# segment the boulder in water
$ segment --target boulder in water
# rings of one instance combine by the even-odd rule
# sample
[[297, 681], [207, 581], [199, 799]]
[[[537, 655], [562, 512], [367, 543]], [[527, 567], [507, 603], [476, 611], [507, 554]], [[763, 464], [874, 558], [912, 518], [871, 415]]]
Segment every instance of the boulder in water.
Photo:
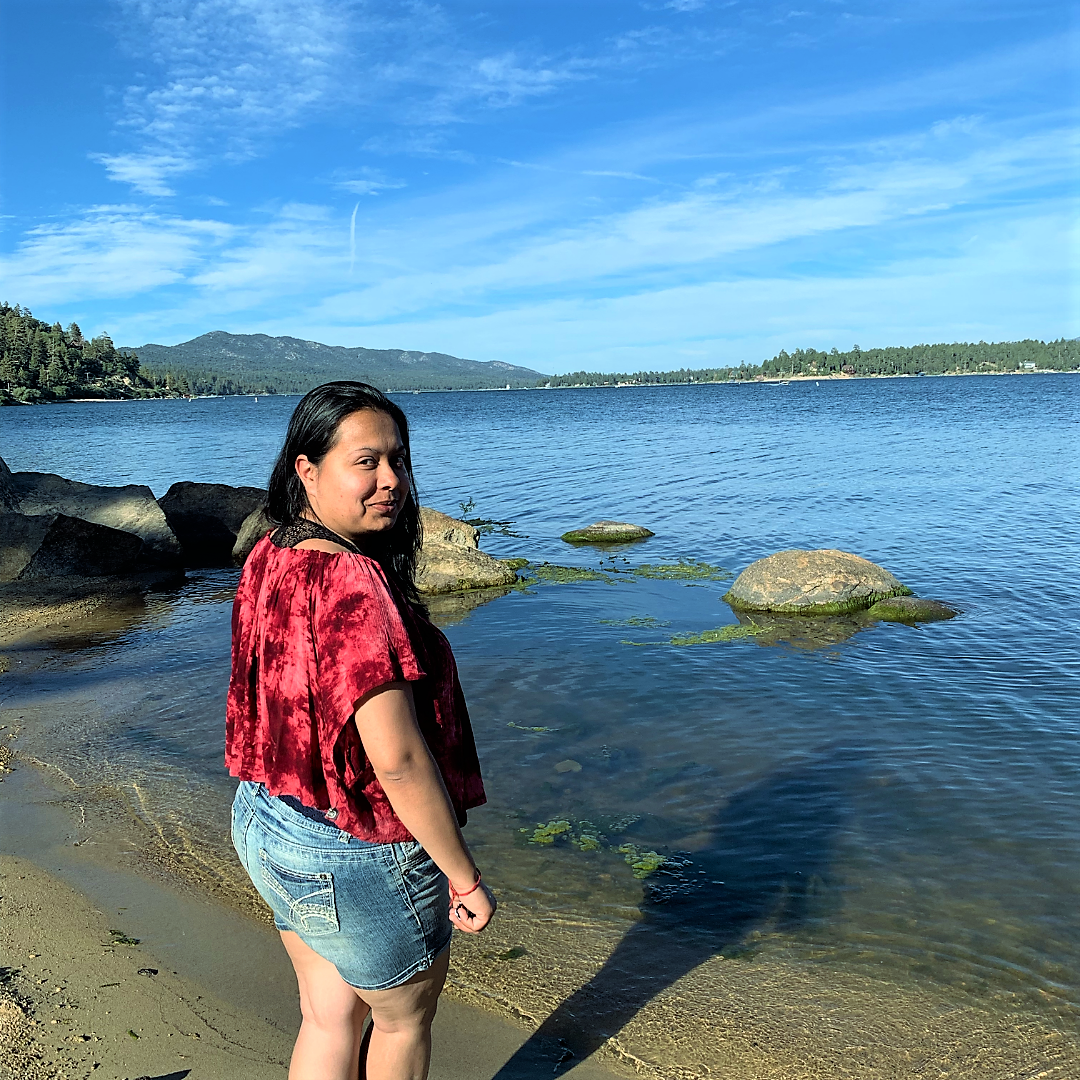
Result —
[[590, 543], [594, 544], [623, 543], [645, 539], [656, 534], [644, 527], [625, 522], [605, 520], [562, 534], [561, 539], [566, 542], [574, 544]]
[[236, 487], [220, 484], [185, 482], [174, 483], [158, 502], [171, 528], [182, 546], [185, 566], [228, 566], [232, 564], [234, 546], [241, 528], [249, 516], [264, 503], [266, 491], [253, 487]]
[[63, 514], [26, 515], [14, 512], [0, 513], [0, 582], [51, 582], [57, 578], [75, 577], [124, 576], [138, 573], [143, 541], [133, 533], [112, 528]]
[[910, 595], [911, 591], [886, 570], [857, 555], [833, 549], [783, 551], [753, 563], [739, 575], [723, 598], [735, 611], [760, 611], [804, 615], [833, 615], [864, 610], [879, 601], [902, 595]]
[[142, 541], [140, 562], [147, 567], [175, 567], [181, 565], [181, 548], [150, 488], [142, 485], [127, 485], [115, 487], [96, 486], [66, 479], [54, 474], [17, 471], [6, 476], [19, 513], [31, 516], [67, 516], [135, 535]]

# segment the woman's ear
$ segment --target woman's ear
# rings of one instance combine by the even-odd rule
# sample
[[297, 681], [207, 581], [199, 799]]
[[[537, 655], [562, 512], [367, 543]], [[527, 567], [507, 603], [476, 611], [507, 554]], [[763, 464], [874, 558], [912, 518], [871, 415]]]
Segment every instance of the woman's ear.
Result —
[[318, 466], [311, 462], [306, 455], [299, 455], [294, 462], [294, 467], [297, 474], [308, 491], [313, 487], [317, 479], [318, 473]]

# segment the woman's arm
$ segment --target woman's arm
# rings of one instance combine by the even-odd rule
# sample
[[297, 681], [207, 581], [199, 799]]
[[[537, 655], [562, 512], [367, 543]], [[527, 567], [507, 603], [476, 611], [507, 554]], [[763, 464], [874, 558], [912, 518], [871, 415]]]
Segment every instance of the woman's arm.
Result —
[[[411, 686], [407, 683], [391, 683], [369, 693], [357, 708], [354, 719], [368, 758], [397, 816], [428, 854], [458, 892], [470, 891], [476, 877], [476, 867], [457, 823], [456, 816], [437, 765], [432, 756], [416, 720]], [[451, 917], [459, 928], [468, 932], [477, 932], [486, 926], [495, 910], [495, 901], [486, 885], [482, 884], [460, 903], [451, 905]]]

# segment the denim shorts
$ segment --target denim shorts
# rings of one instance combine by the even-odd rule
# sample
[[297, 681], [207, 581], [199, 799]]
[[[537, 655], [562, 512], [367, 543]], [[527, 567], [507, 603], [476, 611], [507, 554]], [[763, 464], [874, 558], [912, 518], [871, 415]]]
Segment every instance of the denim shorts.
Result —
[[232, 808], [232, 842], [256, 889], [272, 910], [277, 929], [294, 931], [316, 953], [333, 963], [344, 980], [359, 990], [378, 990], [396, 987], [432, 965], [451, 940], [447, 880], [417, 841], [379, 844], [362, 841], [335, 827], [309, 819], [268, 792], [262, 784], [241, 781]]

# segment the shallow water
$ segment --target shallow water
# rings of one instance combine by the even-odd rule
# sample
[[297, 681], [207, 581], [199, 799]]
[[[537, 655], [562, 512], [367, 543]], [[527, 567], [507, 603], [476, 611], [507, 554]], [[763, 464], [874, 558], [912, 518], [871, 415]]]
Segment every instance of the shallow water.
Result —
[[[962, 609], [959, 619], [927, 626], [822, 624], [816, 639], [786, 643], [773, 635], [706, 645], [670, 646], [670, 636], [735, 624], [720, 580], [658, 580], [617, 572], [611, 580], [539, 586], [500, 597], [448, 626], [477, 733], [490, 801], [467, 830], [487, 877], [518, 905], [636, 929], [634, 939], [678, 932], [683, 969], [714, 956], [778, 956], [961, 998], [1010, 1001], [1066, 1023], [1079, 1007], [1080, 766], [1075, 585], [1080, 378], [1055, 376], [398, 396], [414, 427], [414, 458], [423, 502], [454, 514], [471, 497], [480, 516], [512, 521], [521, 537], [489, 536], [483, 545], [494, 554], [597, 567], [601, 555], [557, 540], [565, 529], [609, 516], [648, 525], [656, 537], [602, 556], [615, 570], [691, 557], [737, 572], [754, 559], [788, 547], [841, 547], [880, 562], [918, 592]], [[220, 768], [232, 571], [206, 571], [174, 593], [156, 595], [130, 624], [54, 659], [32, 677], [5, 676], [1, 719], [24, 716], [26, 746], [78, 777], [126, 788], [211, 862], [225, 867], [215, 824], [231, 784]], [[94, 483], [147, 482], [159, 497], [177, 479], [262, 485], [296, 398], [77, 405], [0, 411], [0, 452], [13, 469], [50, 471]], [[568, 822], [553, 844], [529, 843], [540, 823]], [[647, 867], [652, 851], [668, 861], [643, 879]]]

